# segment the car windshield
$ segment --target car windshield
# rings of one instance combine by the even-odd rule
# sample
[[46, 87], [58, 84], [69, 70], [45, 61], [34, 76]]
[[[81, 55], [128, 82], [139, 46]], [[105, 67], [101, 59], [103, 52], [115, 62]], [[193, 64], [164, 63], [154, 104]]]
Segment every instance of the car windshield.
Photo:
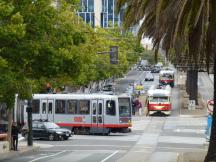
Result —
[[54, 123], [46, 122], [48, 123], [44, 123], [45, 127], [48, 129], [52, 129], [61, 128], [59, 126]]
[[126, 117], [127, 115], [127, 117], [131, 115], [130, 100], [130, 98], [121, 98], [117, 99], [119, 100], [119, 113], [120, 117]]

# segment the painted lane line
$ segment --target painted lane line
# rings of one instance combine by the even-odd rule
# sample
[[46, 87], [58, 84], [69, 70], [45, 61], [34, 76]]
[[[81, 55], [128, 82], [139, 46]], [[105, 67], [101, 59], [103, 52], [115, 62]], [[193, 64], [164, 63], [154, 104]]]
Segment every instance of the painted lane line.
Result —
[[120, 151], [116, 151], [110, 155], [101, 161], [101, 162], [105, 162], [106, 161], [113, 156], [119, 152]]
[[118, 146], [120, 145], [55, 145], [53, 146], [60, 147], [121, 147], [125, 148], [132, 147], [130, 145]]
[[39, 158], [34, 159], [28, 162], [33, 162], [46, 158], [58, 155], [63, 153], [67, 151], [64, 151], [66, 150], [59, 152], [55, 154], [50, 155], [41, 157]]

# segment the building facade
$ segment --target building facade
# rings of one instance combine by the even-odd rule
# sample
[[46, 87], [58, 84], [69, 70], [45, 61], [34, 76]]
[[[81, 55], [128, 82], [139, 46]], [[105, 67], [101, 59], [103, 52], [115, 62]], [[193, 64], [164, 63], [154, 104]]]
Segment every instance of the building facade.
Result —
[[123, 17], [123, 10], [120, 11], [120, 14], [116, 14], [115, 3], [116, 5], [116, 0], [80, 0], [80, 8], [77, 14], [83, 18], [85, 22], [89, 23], [92, 27], [101, 27], [105, 28], [117, 26], [121, 26]]

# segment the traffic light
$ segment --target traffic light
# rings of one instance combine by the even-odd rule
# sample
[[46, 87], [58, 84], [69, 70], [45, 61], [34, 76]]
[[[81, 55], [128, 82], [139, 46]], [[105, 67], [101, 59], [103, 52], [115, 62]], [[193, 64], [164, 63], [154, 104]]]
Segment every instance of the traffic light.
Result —
[[110, 64], [118, 64], [118, 46], [111, 46], [110, 49]]

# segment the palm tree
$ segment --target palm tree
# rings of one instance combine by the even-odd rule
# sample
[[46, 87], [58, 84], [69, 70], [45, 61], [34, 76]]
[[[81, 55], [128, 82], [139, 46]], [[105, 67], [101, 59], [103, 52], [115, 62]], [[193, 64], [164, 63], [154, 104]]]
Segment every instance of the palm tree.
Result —
[[[177, 0], [173, 1], [165, 0], [145, 0], [141, 1], [137, 0], [117, 0], [117, 7], [119, 10], [122, 6], [126, 5], [125, 23], [126, 27], [131, 26], [135, 24], [144, 17], [145, 18], [141, 27], [139, 31], [139, 38], [143, 34], [153, 39], [154, 45], [158, 45], [161, 41], [164, 45], [162, 47], [166, 52], [169, 57], [181, 58], [182, 55], [186, 56], [184, 65], [190, 65], [195, 69], [199, 67], [199, 61], [205, 60], [207, 68], [209, 68], [209, 64], [214, 60], [214, 69], [216, 69], [216, 58], [215, 54], [216, 50], [216, 1], [214, 0]], [[213, 117], [212, 130], [208, 152], [205, 161], [216, 161], [216, 147], [215, 149], [216, 141], [216, 108], [214, 108]], [[214, 81], [214, 103], [216, 100], [216, 86]], [[178, 42], [184, 42], [183, 48], [179, 48]], [[168, 53], [174, 49], [175, 53], [171, 55]], [[215, 78], [215, 71], [214, 76]]]

